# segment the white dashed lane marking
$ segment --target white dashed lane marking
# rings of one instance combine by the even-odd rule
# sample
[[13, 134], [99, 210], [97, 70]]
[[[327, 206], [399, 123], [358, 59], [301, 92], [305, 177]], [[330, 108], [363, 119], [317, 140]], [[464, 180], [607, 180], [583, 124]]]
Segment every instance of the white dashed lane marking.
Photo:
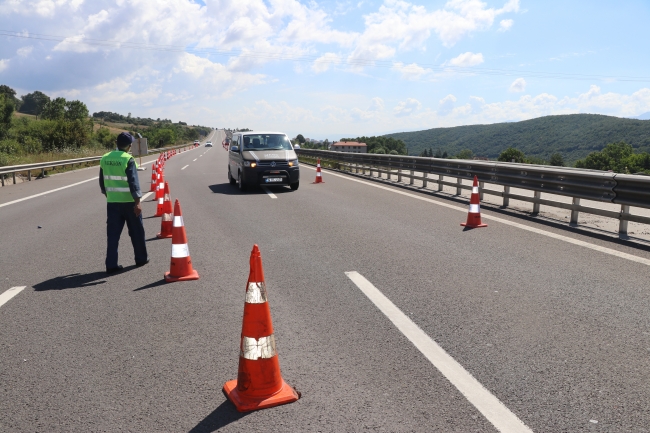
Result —
[[13, 287], [4, 292], [5, 293], [0, 294], [0, 307], [2, 306], [14, 297], [23, 290], [27, 286], [16, 286], [18, 287]]
[[353, 271], [345, 273], [352, 281], [397, 328], [400, 332], [408, 338], [415, 346], [465, 397], [500, 433], [532, 433], [532, 431], [496, 397], [479, 382], [420, 328], [367, 279], [357, 272]]
[[183, 167], [180, 169], [183, 170], [189, 166], [190, 165], [187, 165]]
[[193, 162], [197, 161], [198, 157], [197, 159], [194, 159]]
[[267, 187], [263, 186], [262, 185], [262, 189], [273, 199], [277, 199], [277, 196], [270, 191]]

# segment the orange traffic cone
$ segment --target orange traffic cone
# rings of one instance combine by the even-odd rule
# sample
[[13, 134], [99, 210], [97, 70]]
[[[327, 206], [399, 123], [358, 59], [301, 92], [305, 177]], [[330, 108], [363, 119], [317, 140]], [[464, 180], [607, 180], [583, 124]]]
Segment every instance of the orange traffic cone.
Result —
[[321, 171], [320, 159], [319, 157], [317, 161], [316, 174], [316, 178], [314, 184], [323, 183]]
[[166, 282], [186, 281], [199, 279], [198, 272], [193, 269], [188, 247], [186, 234], [180, 204], [178, 199], [175, 200], [172, 234], [172, 246], [170, 271], [165, 273], [164, 277]]
[[155, 161], [152, 168], [151, 183], [150, 188], [150, 192], [154, 192], [156, 191], [157, 181], [157, 173], [155, 165]]
[[478, 179], [476, 175], [474, 177], [472, 192], [470, 200], [470, 204], [466, 223], [461, 223], [461, 225], [466, 227], [473, 228], [487, 227], [487, 224], [483, 224], [481, 220], [480, 211], [480, 203], [479, 190]]
[[158, 183], [156, 194], [157, 206], [156, 212], [153, 217], [160, 217], [163, 215], [164, 193], [164, 184], [162, 183]]
[[172, 238], [172, 206], [171, 204], [169, 187], [167, 182], [165, 182], [164, 191], [163, 212], [161, 222], [161, 232], [156, 235], [157, 238]]
[[261, 256], [258, 246], [254, 245], [250, 259], [250, 272], [247, 285], [242, 326], [238, 375], [237, 379], [229, 381], [224, 384], [223, 390], [239, 412], [244, 412], [276, 406], [293, 402], [299, 399], [300, 394], [283, 380], [280, 369], [263, 272]]

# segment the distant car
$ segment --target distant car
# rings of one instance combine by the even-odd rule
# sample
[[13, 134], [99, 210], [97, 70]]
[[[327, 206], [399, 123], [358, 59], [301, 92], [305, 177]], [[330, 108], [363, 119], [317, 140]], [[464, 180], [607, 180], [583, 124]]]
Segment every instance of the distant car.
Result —
[[207, 147], [211, 147], [213, 146], [211, 141], [207, 141], [205, 145]]
[[227, 138], [222, 141], [222, 145], [225, 150], [228, 150], [231, 142], [231, 139], [229, 138]]
[[194, 145], [199, 145], [200, 143], [200, 141], [199, 140], [195, 140], [194, 143]]
[[268, 185], [288, 185], [293, 190], [298, 190], [300, 174], [298, 159], [290, 140], [283, 132], [242, 132], [233, 134], [229, 151], [228, 179], [231, 185], [239, 185], [240, 190], [245, 191], [247, 186]]

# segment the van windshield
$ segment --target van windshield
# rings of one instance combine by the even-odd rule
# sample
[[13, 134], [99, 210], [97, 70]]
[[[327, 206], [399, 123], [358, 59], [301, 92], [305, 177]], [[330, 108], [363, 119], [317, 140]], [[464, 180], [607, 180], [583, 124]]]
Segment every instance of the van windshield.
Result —
[[287, 136], [283, 134], [252, 134], [252, 135], [243, 135], [243, 150], [247, 151], [264, 150], [294, 150]]

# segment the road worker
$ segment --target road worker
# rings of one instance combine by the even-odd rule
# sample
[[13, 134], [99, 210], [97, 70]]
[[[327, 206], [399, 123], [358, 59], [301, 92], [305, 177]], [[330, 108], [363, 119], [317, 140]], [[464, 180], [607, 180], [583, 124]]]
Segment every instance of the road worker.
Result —
[[107, 273], [114, 273], [122, 270], [123, 266], [118, 264], [118, 249], [119, 241], [125, 222], [133, 246], [136, 266], [143, 266], [149, 262], [146, 246], [142, 215], [142, 210], [140, 201], [142, 196], [137, 173], [137, 165], [133, 156], [129, 154], [133, 138], [129, 133], [123, 132], [117, 136], [117, 149], [104, 155], [101, 159], [100, 164], [99, 182], [102, 193], [107, 197], [107, 248], [105, 265]]

